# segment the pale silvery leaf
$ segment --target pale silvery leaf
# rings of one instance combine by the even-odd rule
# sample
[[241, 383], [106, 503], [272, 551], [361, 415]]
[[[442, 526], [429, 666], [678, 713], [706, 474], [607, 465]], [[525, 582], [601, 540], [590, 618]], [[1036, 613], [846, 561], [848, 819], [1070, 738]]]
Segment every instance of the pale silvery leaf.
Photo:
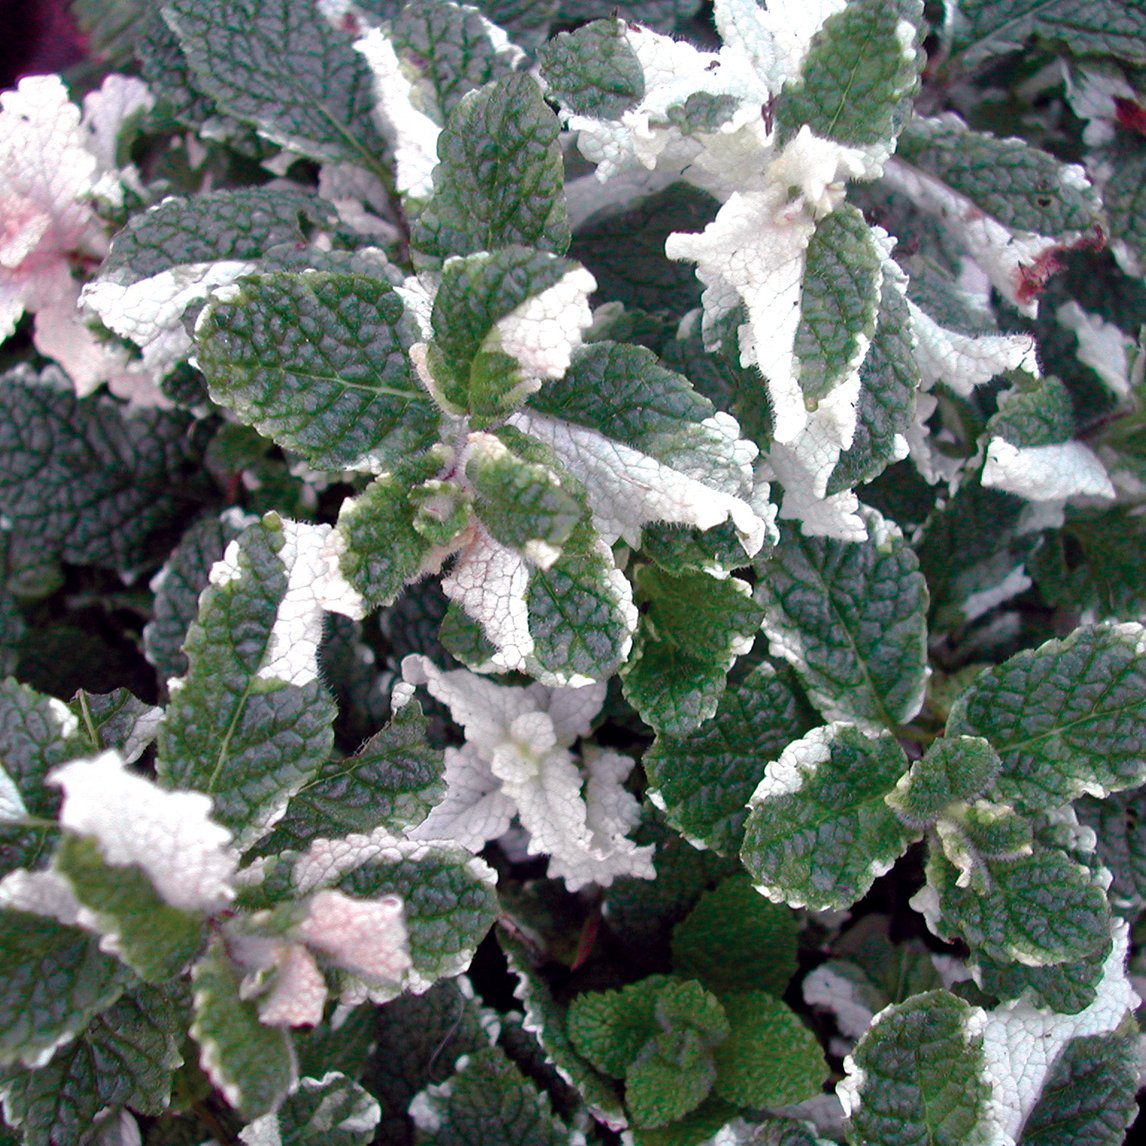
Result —
[[577, 267], [553, 286], [529, 298], [509, 314], [497, 321], [483, 346], [489, 349], [497, 348], [517, 360], [526, 378], [535, 380], [560, 378], [569, 367], [572, 351], [581, 344], [582, 334], [593, 322], [588, 300], [597, 287], [595, 279], [584, 267]]
[[411, 965], [401, 899], [391, 895], [374, 900], [358, 900], [332, 889], [318, 891], [310, 900], [306, 917], [297, 929], [297, 934], [306, 944], [358, 978], [383, 985], [398, 982]]
[[1105, 468], [1097, 456], [1083, 443], [1072, 441], [1032, 447], [1018, 447], [1000, 436], [990, 440], [982, 475], [982, 484], [1021, 496], [1033, 501], [1058, 501], [1074, 497], [1093, 497], [1114, 499], [1115, 492]]
[[503, 791], [500, 779], [494, 775], [488, 761], [470, 744], [458, 749], [450, 747], [445, 748], [445, 775], [447, 793], [443, 801], [433, 809], [423, 822], [408, 832], [411, 839], [450, 839], [474, 853], [480, 851], [488, 840], [500, 838], [509, 828], [517, 807], [511, 797]]
[[82, 124], [87, 133], [86, 145], [95, 157], [98, 170], [103, 173], [94, 188], [94, 195], [118, 206], [122, 201], [122, 184], [129, 183], [134, 191], [142, 192], [142, 185], [134, 167], [117, 171], [116, 154], [119, 134], [127, 120], [151, 110], [155, 101], [144, 82], [135, 77], [112, 75], [105, 78], [100, 88], [84, 96]]
[[183, 315], [192, 304], [205, 300], [216, 288], [232, 284], [239, 278], [256, 270], [257, 264], [235, 260], [222, 260], [217, 262], [190, 264], [174, 267], [138, 281], [123, 283], [107, 278], [89, 284], [81, 293], [80, 304], [94, 312], [109, 329], [134, 343], [140, 348], [144, 365], [158, 377], [165, 375], [192, 350], [193, 341], [182, 322]]
[[[529, 853], [551, 855], [551, 875], [564, 879], [572, 891], [592, 881], [605, 886], [620, 875], [651, 878], [651, 847], [638, 848], [624, 835], [636, 822], [640, 808], [622, 784], [634, 765], [631, 759], [609, 751], [585, 751], [580, 766], [569, 748], [578, 737], [586, 735], [604, 699], [605, 687], [601, 682], [577, 688], [549, 688], [538, 683], [522, 688], [500, 686], [464, 670], [441, 672], [425, 657], [409, 656], [402, 663], [406, 682], [426, 685], [432, 695], [450, 707], [453, 718], [465, 728], [468, 752], [457, 754], [454, 762], [458, 771], [466, 764], [475, 767], [476, 779], [451, 784], [440, 816], [437, 810], [411, 836], [422, 839], [463, 816], [464, 794], [476, 797], [474, 807], [485, 801], [488, 811], [465, 817], [462, 828], [471, 835], [482, 821], [499, 835], [505, 831], [507, 805], [515, 809], [530, 837]], [[497, 781], [506, 804], [489, 805], [490, 779]]]
[[[613, 121], [581, 115], [565, 115], [566, 126], [578, 132], [578, 146], [586, 158], [597, 165], [596, 177], [601, 182], [640, 168], [669, 170], [722, 198], [744, 182], [744, 172], [758, 170], [770, 144], [769, 135], [761, 120], [760, 109], [771, 93], [765, 81], [758, 76], [747, 53], [742, 50], [707, 52], [642, 27], [628, 24], [623, 35], [644, 72], [644, 95], [638, 104]], [[731, 96], [741, 105], [717, 131], [692, 138], [669, 120], [669, 109], [683, 104], [695, 92], [711, 96]]]
[[0, 883], [0, 907], [49, 916], [66, 925], [78, 924], [84, 909], [76, 897], [71, 884], [54, 870], [40, 870], [31, 872], [21, 868], [9, 873]]
[[740, 363], [745, 367], [756, 365], [764, 376], [771, 403], [774, 441], [791, 444], [807, 426], [808, 412], [800, 385], [795, 343], [799, 326], [806, 252], [818, 219], [831, 212], [843, 199], [845, 178], [864, 173], [863, 155], [858, 150], [817, 138], [803, 128], [766, 169], [764, 189], [733, 194], [701, 234], [673, 233], [665, 243], [668, 258], [696, 261], [698, 278], [706, 285], [702, 297], [706, 335], [722, 317], [743, 301], [750, 319], [739, 330]]
[[[1055, 268], [1054, 252], [1082, 238], [1080, 234], [1055, 238], [1023, 231], [1013, 231], [939, 179], [896, 159], [890, 159], [882, 172], [887, 186], [904, 195], [923, 211], [937, 217], [988, 276], [1000, 293], [1024, 314], [1033, 317], [1037, 311], [1036, 296], [1044, 281]], [[1083, 169], [1066, 165], [1063, 169], [1085, 184]]]
[[[509, 423], [550, 446], [564, 467], [584, 484], [592, 513], [594, 526], [606, 546], [621, 538], [634, 547], [639, 545], [642, 525], [660, 521], [707, 529], [731, 519], [748, 557], [759, 551], [772, 529], [770, 521], [748, 502], [667, 465], [634, 448], [614, 440], [597, 431], [528, 411], [521, 411], [508, 418]], [[719, 415], [708, 422], [735, 443], [737, 426], [732, 419], [719, 420]]]
[[829, 16], [843, 10], [847, 0], [770, 0], [765, 8], [755, 0], [717, 0], [714, 12], [716, 25], [727, 50], [744, 52], [750, 59], [754, 70], [765, 82], [772, 93], [778, 92], [785, 81], [799, 75], [812, 38]]
[[1022, 998], [983, 1014], [984, 1077], [992, 1089], [986, 1116], [994, 1134], [988, 1139], [992, 1146], [1012, 1146], [1021, 1136], [1022, 1125], [1036, 1103], [1056, 1058], [1072, 1038], [1113, 1032], [1140, 1003], [1126, 972], [1128, 926], [1123, 920], [1115, 924], [1113, 948], [1105, 964], [1094, 1002], [1075, 1015], [1063, 1015], [1036, 1008]]
[[383, 133], [393, 146], [396, 169], [396, 186], [398, 191], [418, 199], [429, 199], [433, 194], [433, 171], [437, 164], [437, 141], [441, 128], [428, 116], [416, 107], [413, 99], [414, 87], [404, 73], [391, 41], [380, 29], [372, 28], [354, 46], [361, 52], [374, 75], [375, 92], [378, 101], [375, 113]]
[[268, 941], [257, 946], [241, 939], [232, 945], [233, 955], [252, 972], [251, 979], [256, 979], [259, 973], [274, 972], [271, 989], [258, 998], [259, 1021], [266, 1025], [285, 1027], [317, 1024], [322, 1020], [328, 992], [325, 979], [313, 956], [303, 945], [285, 940]]
[[146, 373], [128, 363], [125, 353], [98, 340], [85, 324], [77, 308], [79, 286], [70, 273], [74, 261], [98, 260], [107, 253], [108, 239], [90, 203], [96, 194], [114, 202], [121, 194], [120, 175], [111, 164], [114, 139], [123, 120], [119, 117], [146, 105], [148, 97], [139, 82], [109, 76], [101, 90], [90, 95], [87, 122], [81, 122], [80, 108], [70, 102], [58, 76], [26, 76], [15, 90], [0, 94], [0, 210], [5, 222], [0, 237], [0, 341], [11, 335], [25, 309], [36, 314], [33, 336], [38, 351], [60, 363], [82, 397], [108, 381], [116, 391], [146, 402], [155, 395]]
[[16, 785], [2, 765], [0, 765], [0, 823], [11, 823], [20, 821], [27, 813], [27, 809]]
[[210, 819], [211, 799], [196, 792], [166, 791], [145, 778], [127, 772], [118, 753], [110, 750], [92, 758], [76, 760], [53, 771], [49, 780], [65, 791], [59, 818], [61, 826], [95, 838], [106, 862], [114, 866], [139, 865], [160, 894], [173, 907], [210, 914], [222, 909], [233, 897], [232, 879], [238, 867], [238, 856], [230, 846], [231, 833]]
[[1058, 324], [1075, 333], [1078, 340], [1077, 358], [1085, 365], [1091, 367], [1118, 398], [1128, 398], [1131, 389], [1130, 356], [1136, 344], [1115, 324], [1083, 310], [1076, 301], [1071, 300], [1057, 308], [1055, 315]]
[[961, 397], [968, 397], [974, 388], [1009, 370], [1022, 369], [1034, 375], [1038, 374], [1033, 337], [1023, 334], [963, 333], [942, 327], [916, 305], [909, 301], [912, 323], [917, 340], [915, 355], [920, 369], [922, 384], [927, 390], [940, 381]]
[[335, 208], [342, 222], [360, 234], [376, 237], [374, 241], [381, 243], [394, 243], [400, 240], [401, 233], [397, 226], [386, 218], [390, 210], [384, 185], [375, 175], [349, 163], [325, 163], [320, 166], [317, 190], [319, 197], [331, 203]]

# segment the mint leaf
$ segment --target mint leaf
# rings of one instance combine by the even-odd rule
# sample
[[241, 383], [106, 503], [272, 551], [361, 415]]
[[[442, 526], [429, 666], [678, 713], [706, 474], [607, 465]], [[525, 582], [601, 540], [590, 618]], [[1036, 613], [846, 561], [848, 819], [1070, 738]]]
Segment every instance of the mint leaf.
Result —
[[945, 991], [931, 991], [885, 1010], [857, 1046], [847, 1065], [849, 1076], [842, 1085], [845, 1110], [850, 1113], [849, 1140], [856, 1146], [888, 1146], [924, 1141], [940, 1146], [963, 1146], [984, 1120], [991, 1093], [984, 1071], [983, 1038], [973, 1023], [972, 1007]]
[[777, 902], [819, 910], [848, 907], [864, 895], [876, 877], [887, 871], [917, 835], [901, 826], [883, 799], [906, 767], [902, 749], [887, 732], [870, 739], [855, 727], [832, 723], [790, 744], [767, 768], [763, 779], [751, 798], [741, 857], [759, 890]]
[[760, 597], [766, 608], [763, 626], [774, 653], [789, 661], [807, 688], [810, 698], [827, 719], [860, 721], [864, 726], [892, 728], [911, 719], [921, 706], [926, 675], [926, 620], [928, 593], [915, 556], [896, 527], [872, 511], [866, 511], [867, 540], [857, 543], [802, 536], [794, 529], [786, 530], [768, 561], [760, 563]]
[[237, 970], [230, 961], [222, 939], [216, 939], [193, 967], [194, 1017], [190, 1030], [200, 1049], [200, 1063], [215, 1085], [245, 1120], [252, 1120], [275, 1110], [297, 1081], [295, 1057], [289, 1035], [282, 1029], [263, 1025], [259, 1020], [256, 1004], [242, 998]]
[[245, 526], [243, 514], [236, 510], [228, 510], [217, 516], [204, 517], [187, 529], [177, 546], [151, 584], [155, 597], [152, 618], [144, 628], [144, 650], [147, 658], [163, 679], [185, 675], [188, 666], [182, 647], [197, 612], [199, 595], [207, 586], [211, 565], [222, 557], [226, 545], [240, 534]]
[[936, 890], [943, 930], [961, 935], [973, 949], [999, 961], [1017, 960], [1025, 964], [1039, 966], [1083, 958], [1105, 943], [1109, 935], [1110, 909], [1103, 890], [1088, 869], [1070, 859], [1063, 851], [1036, 844], [1032, 853], [996, 860], [980, 857], [977, 862], [985, 873], [985, 886], [958, 886], [956, 868], [933, 849], [927, 864], [928, 883]]
[[646, 1042], [657, 1035], [656, 1002], [661, 990], [674, 981], [669, 976], [658, 975], [649, 977], [617, 991], [589, 992], [577, 996], [569, 1006], [567, 1021], [568, 1034], [576, 1051], [601, 1071], [616, 1078], [623, 1078], [628, 1068]]
[[1136, 911], [1139, 904], [1146, 902], [1146, 829], [1142, 825], [1146, 817], [1146, 790], [1139, 788], [1114, 794], [1102, 800], [1087, 796], [1075, 802], [1075, 809], [1081, 823], [1095, 830], [1097, 837], [1097, 855], [1099, 860], [1114, 876], [1108, 892], [1113, 907], [1120, 912]]
[[695, 839], [722, 854], [738, 853], [747, 816], [747, 803], [763, 776], [766, 763], [778, 757], [785, 746], [809, 730], [806, 714], [786, 676], [779, 676], [769, 664], [762, 664], [721, 697], [714, 719], [687, 735], [660, 734], [642, 761], [654, 798], [663, 803], [668, 821], [690, 839]]
[[372, 1139], [381, 1114], [378, 1102], [360, 1085], [340, 1072], [328, 1071], [320, 1078], [301, 1078], [298, 1087], [288, 1095], [276, 1112], [255, 1120], [240, 1136], [246, 1142], [273, 1140], [285, 1146], [318, 1146], [323, 1143], [332, 1146], [366, 1146]]
[[887, 796], [887, 803], [904, 822], [921, 829], [939, 819], [951, 804], [976, 800], [990, 789], [1001, 768], [1001, 761], [989, 743], [980, 737], [948, 736], [936, 740], [899, 781], [894, 791]]
[[187, 437], [190, 419], [179, 413], [155, 410], [126, 413], [118, 402], [102, 398], [76, 399], [72, 385], [53, 367], [38, 376], [19, 366], [0, 377], [0, 507], [17, 530], [30, 530], [48, 552], [66, 561], [114, 569], [138, 568], [163, 548], [183, 516], [194, 510], [198, 494], [206, 496], [206, 486], [198, 479], [187, 480], [192, 457]]
[[433, 0], [412, 0], [403, 6], [392, 26], [391, 35], [395, 47], [407, 64], [420, 74], [433, 93], [439, 123], [443, 123], [466, 93], [513, 71], [512, 52], [500, 53], [495, 47], [489, 23], [471, 6]]
[[1020, 374], [1013, 387], [1000, 394], [998, 409], [988, 422], [988, 431], [992, 437], [999, 437], [1018, 447], [1033, 447], [1067, 442], [1074, 433], [1075, 423], [1070, 394], [1062, 382], [1053, 377], [1031, 380]]
[[820, 1092], [828, 1070], [821, 1047], [813, 1034], [789, 1007], [771, 994], [761, 991], [743, 991], [723, 997], [731, 1025], [728, 1038], [714, 1050], [717, 1073], [714, 1092], [739, 1106], [778, 1107], [800, 1102]]
[[130, 976], [122, 964], [99, 950], [97, 939], [88, 932], [59, 922], [51, 917], [3, 907], [0, 911], [0, 981], [5, 985], [0, 1000], [0, 1065], [18, 1061], [35, 1068], [48, 1062], [56, 1048], [76, 1037], [94, 1016], [108, 1007], [121, 995]]
[[1019, 1141], [1019, 1146], [1068, 1146], [1085, 1141], [1101, 1146], [1118, 1146], [1136, 1116], [1137, 1058], [1133, 1038], [1091, 1034], [1071, 1039], [1059, 1054], [1044, 1083], [1041, 1094], [1027, 1117]]
[[333, 738], [334, 705], [317, 675], [317, 647], [321, 632], [322, 543], [329, 528], [299, 525], [270, 515], [229, 545], [227, 557], [213, 568], [212, 583], [200, 599], [199, 615], [189, 632], [184, 648], [191, 667], [173, 695], [160, 732], [157, 769], [160, 780], [170, 787], [193, 788], [213, 797], [215, 818], [248, 844], [260, 837], [293, 795], [327, 758]]
[[559, 127], [556, 115], [546, 106], [536, 80], [527, 74], [516, 73], [469, 94], [454, 108], [438, 141], [439, 166], [434, 171], [434, 196], [414, 225], [414, 247], [429, 256], [443, 258], [519, 244], [561, 254], [569, 247], [570, 233], [565, 209], [563, 169], [558, 141]]
[[637, 600], [643, 611], [634, 654], [623, 674], [624, 695], [645, 721], [656, 730], [673, 736], [693, 731], [716, 712], [728, 671], [738, 656], [750, 651], [764, 611], [752, 601], [749, 584], [733, 577], [719, 579], [697, 571], [675, 576], [653, 566], [644, 566], [637, 574]]
[[92, 915], [85, 922], [145, 981], [162, 982], [179, 975], [198, 952], [206, 936], [204, 919], [166, 903], [140, 865], [111, 865], [105, 861], [97, 842], [89, 836], [65, 835], [54, 856], [54, 866], [70, 883], [78, 899]]
[[875, 330], [883, 276], [883, 256], [859, 208], [844, 203], [818, 224], [807, 246], [800, 304], [800, 319], [793, 346], [800, 363], [799, 384], [807, 402], [812, 408], [863, 362]]
[[905, 117], [908, 101], [916, 87], [924, 56], [916, 46], [922, 21], [922, 4], [915, 0], [886, 4], [878, 0], [853, 0], [844, 9], [829, 16], [812, 40], [799, 80], [786, 84], [774, 108], [779, 139], [787, 143], [804, 124], [818, 137], [858, 146], [879, 145], [889, 148]]
[[444, 1146], [465, 1146], [492, 1141], [509, 1146], [563, 1146], [570, 1141], [569, 1130], [553, 1116], [548, 1098], [540, 1094], [502, 1050], [494, 1045], [467, 1056], [461, 1069], [441, 1088], [431, 1087], [424, 1100], [433, 1116], [434, 1141]]
[[629, 1069], [626, 1076], [626, 1101], [636, 1125], [653, 1128], [666, 1126], [697, 1108], [712, 1090], [715, 1072], [710, 1053], [698, 1031], [687, 1029], [679, 1032], [664, 1032], [647, 1044], [641, 1056]]
[[950, 68], [979, 64], [994, 55], [1017, 50], [1032, 36], [1050, 40], [1080, 55], [1108, 55], [1138, 64], [1146, 63], [1146, 15], [1139, 7], [1110, 0], [1063, 0], [1053, 3], [1042, 0], [961, 0], [954, 14], [953, 59]]
[[907, 302], [892, 274], [885, 268], [875, 333], [860, 369], [861, 386], [855, 433], [850, 447], [842, 452], [825, 490], [829, 496], [876, 477], [891, 463], [902, 456], [906, 447], [906, 435], [914, 420], [917, 394], [920, 387], [920, 372], [915, 353], [916, 340]]
[[1112, 169], [1109, 177], [1102, 186], [1102, 203], [1109, 221], [1111, 236], [1115, 243], [1123, 246], [1139, 267], [1146, 263], [1146, 192], [1146, 148], [1138, 138], [1135, 142], [1119, 141], [1111, 149]]
[[98, 1113], [106, 1107], [128, 1106], [140, 1114], [161, 1115], [170, 1103], [174, 1070], [182, 1065], [177, 1013], [170, 996], [157, 988], [144, 986], [124, 994], [108, 1009], [95, 1017], [79, 1037], [57, 1050], [48, 1064], [32, 1072], [0, 1071], [6, 1119], [22, 1131], [25, 1146], [78, 1146], [88, 1138]]
[[1076, 1015], [1095, 1003], [1098, 988], [1111, 954], [1112, 942], [1109, 938], [1088, 954], [1078, 959], [1041, 966], [1029, 966], [1014, 962], [1001, 962], [976, 951], [977, 978], [985, 992], [1004, 1001], [1023, 998], [1032, 1005], [1060, 1014]]
[[1050, 236], [1063, 236], [1088, 229], [1097, 222], [1098, 198], [1077, 167], [1070, 168], [1045, 152], [1016, 139], [1004, 139], [968, 129], [957, 117], [949, 115], [932, 119], [916, 118], [904, 131], [898, 143], [897, 156], [937, 178], [1009, 228]]
[[366, 275], [273, 273], [243, 278], [235, 289], [211, 303], [197, 325], [198, 357], [214, 400], [234, 410], [241, 418], [278, 443], [303, 454], [316, 467], [328, 469], [353, 468], [385, 469], [437, 440], [438, 413], [415, 380], [406, 354], [417, 335], [405, 316], [402, 300], [388, 283]]
[[[344, 544], [339, 560], [343, 575], [371, 606], [391, 604], [406, 583], [415, 579], [422, 571], [422, 565], [433, 551], [434, 541], [426, 536], [411, 487], [427, 480], [442, 469], [444, 459], [432, 450], [398, 465], [394, 471], [378, 477], [357, 497], [344, 500], [340, 509], [336, 532]], [[454, 507], [446, 488], [439, 499], [450, 511]], [[431, 521], [440, 517], [430, 509]]]
[[571, 32], [563, 32], [546, 43], [539, 52], [540, 70], [549, 97], [573, 114], [605, 119], [619, 119], [621, 114], [639, 103], [645, 92], [644, 68], [628, 42], [625, 23], [618, 18], [596, 20]]
[[1146, 636], [1140, 624], [1082, 627], [1063, 640], [1052, 640], [1035, 650], [1027, 650], [984, 672], [953, 706], [947, 727], [948, 735], [978, 735], [990, 740], [1004, 762], [997, 784], [999, 795], [1023, 811], [1054, 808], [1084, 793], [1099, 795], [1140, 784], [1143, 778], [1143, 746], [1146, 742], [1146, 684], [1143, 654]]
[[370, 170], [378, 168], [385, 145], [374, 123], [371, 77], [362, 57], [354, 50], [349, 36], [335, 29], [316, 4], [298, 4], [288, 0], [240, 0], [224, 4], [203, 4], [193, 0], [173, 0], [163, 8], [164, 17], [176, 33], [196, 82], [225, 112], [254, 125], [261, 134], [283, 147], [315, 158], [353, 163]]
[[350, 895], [371, 900], [384, 895], [397, 895], [402, 901], [413, 966], [407, 987], [425, 990], [437, 980], [463, 972], [497, 916], [497, 898], [493, 886], [493, 872], [481, 861], [455, 846], [403, 843], [340, 877], [334, 886]]
[[268, 855], [287, 850], [302, 850], [319, 835], [340, 836], [355, 833], [368, 834], [381, 825], [396, 832], [419, 823], [445, 793], [443, 753], [429, 744], [427, 724], [419, 705], [412, 700], [395, 712], [389, 724], [365, 742], [354, 756], [327, 762], [290, 801], [284, 816], [260, 845], [259, 851]]
[[568, 363], [568, 350], [579, 342], [581, 327], [588, 324], [589, 316], [577, 313], [577, 300], [591, 289], [591, 281], [574, 263], [545, 252], [515, 245], [491, 252], [482, 252], [447, 262], [431, 313], [435, 338], [428, 362], [437, 388], [451, 409], [476, 415], [481, 426], [512, 411], [536, 385], [536, 378], [562, 374]]
[[126, 286], [181, 266], [220, 261], [251, 261], [261, 257], [274, 246], [306, 244], [317, 230], [332, 230], [338, 226], [338, 217], [332, 206], [306, 191], [282, 188], [244, 188], [240, 190], [213, 190], [191, 197], [170, 197], [132, 218], [113, 240], [111, 250], [99, 270], [99, 279]]
[[[686, 919], [675, 927], [672, 939], [673, 971], [685, 977], [697, 979], [723, 999], [729, 993], [759, 990], [780, 998], [796, 970], [797, 920], [791, 909], [771, 903], [756, 893], [746, 875], [739, 873], [703, 895]], [[737, 1015], [731, 1014], [734, 1030]]]

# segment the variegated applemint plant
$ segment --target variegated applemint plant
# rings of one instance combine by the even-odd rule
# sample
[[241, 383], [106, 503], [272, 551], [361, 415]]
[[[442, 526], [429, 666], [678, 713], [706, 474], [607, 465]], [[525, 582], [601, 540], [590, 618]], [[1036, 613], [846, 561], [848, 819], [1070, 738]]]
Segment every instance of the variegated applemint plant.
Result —
[[1133, 1121], [1142, 1053], [1135, 986], [1146, 884], [1146, 4], [1141, 0], [655, 0], [483, 0], [76, 0], [94, 59], [70, 77], [31, 76], [0, 96], [0, 692], [0, 1146], [550, 1144], [665, 1146], [1115, 1146]]

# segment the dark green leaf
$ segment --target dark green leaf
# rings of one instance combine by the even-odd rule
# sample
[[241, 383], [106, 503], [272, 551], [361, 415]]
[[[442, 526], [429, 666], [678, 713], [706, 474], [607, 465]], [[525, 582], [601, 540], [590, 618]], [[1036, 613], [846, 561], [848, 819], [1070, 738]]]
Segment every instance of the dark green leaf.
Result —
[[197, 84], [231, 115], [255, 126], [260, 133], [281, 146], [317, 158], [378, 169], [385, 146], [375, 124], [373, 79], [362, 55], [354, 50], [350, 35], [334, 27], [316, 3], [299, 3], [294, 0], [232, 0], [204, 3], [199, 0], [172, 0], [163, 7], [164, 17], [177, 34]]
[[386, 282], [366, 275], [312, 273], [275, 273], [244, 278], [224, 302], [215, 301], [198, 324], [199, 364], [209, 381], [212, 397], [280, 444], [297, 451], [319, 468], [388, 468], [437, 439], [438, 413], [414, 377], [406, 354], [416, 338], [397, 293]]
[[438, 141], [439, 164], [434, 173], [434, 196], [415, 224], [413, 239], [416, 248], [430, 256], [442, 258], [520, 244], [560, 254], [568, 248], [570, 237], [565, 204], [563, 167], [557, 138], [560, 130], [556, 115], [546, 106], [535, 78], [518, 72], [472, 93], [454, 108]]
[[915, 827], [924, 827], [941, 817], [948, 805], [975, 800], [988, 791], [1002, 766], [999, 758], [988, 742], [980, 737], [959, 736], [940, 738], [931, 745], [922, 758], [913, 763], [910, 770], [887, 798], [887, 803], [905, 822]]
[[579, 115], [618, 120], [620, 115], [640, 101], [645, 91], [644, 72], [639, 59], [628, 43], [626, 24], [621, 18], [597, 20], [584, 25], [571, 33], [561, 33], [548, 42], [539, 53], [541, 75], [547, 86], [547, 94], [565, 110]]

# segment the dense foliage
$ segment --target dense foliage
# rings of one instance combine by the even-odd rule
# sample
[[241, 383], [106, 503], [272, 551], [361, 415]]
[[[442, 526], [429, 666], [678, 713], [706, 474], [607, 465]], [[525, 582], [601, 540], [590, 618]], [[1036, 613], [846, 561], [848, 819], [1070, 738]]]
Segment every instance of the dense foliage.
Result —
[[67, 77], [31, 76], [0, 96], [0, 772], [0, 1144], [409, 1144], [1116, 1146], [1134, 1117], [1142, 1047], [1134, 982], [1146, 876], [1146, 5], [1140, 0], [680, 0], [483, 0], [77, 0], [93, 59]]

